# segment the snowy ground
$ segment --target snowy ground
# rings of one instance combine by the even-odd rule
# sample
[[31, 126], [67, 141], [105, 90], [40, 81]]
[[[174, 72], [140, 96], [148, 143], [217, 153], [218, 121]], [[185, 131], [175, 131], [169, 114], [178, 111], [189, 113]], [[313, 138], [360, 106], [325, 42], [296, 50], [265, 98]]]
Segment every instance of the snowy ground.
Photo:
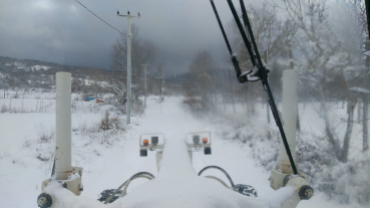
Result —
[[[261, 197], [267, 197], [274, 192], [269, 186], [268, 180], [270, 173], [258, 164], [251, 153], [252, 149], [247, 146], [241, 147], [240, 142], [223, 139], [220, 130], [225, 127], [209, 118], [196, 118], [184, 109], [182, 105], [182, 97], [167, 97], [163, 103], [158, 103], [154, 98], [148, 99], [148, 104], [144, 114], [140, 116], [134, 115], [131, 125], [120, 131], [98, 132], [94, 130], [106, 111], [113, 108], [107, 105], [99, 106], [93, 102], [75, 101], [72, 119], [73, 165], [83, 167], [83, 179], [84, 190], [81, 196], [96, 199], [101, 191], [117, 187], [135, 173], [142, 171], [147, 171], [157, 175], [154, 153], [145, 158], [139, 157], [139, 148], [138, 139], [142, 133], [163, 133], [167, 140], [182, 140], [187, 132], [208, 131], [212, 133], [212, 155], [195, 154], [193, 161], [193, 166], [197, 172], [207, 165], [216, 165], [225, 169], [231, 176], [236, 184], [246, 184], [254, 186]], [[0, 113], [0, 200], [1, 207], [9, 208], [28, 207], [37, 207], [36, 199], [40, 192], [40, 185], [42, 181], [50, 177], [54, 147], [55, 115], [55, 107], [54, 98], [52, 94], [40, 94], [37, 100], [32, 96], [22, 102], [21, 99], [13, 99], [11, 103], [17, 102], [18, 108], [22, 109], [23, 113]], [[315, 197], [308, 201], [301, 202], [298, 207], [302, 208], [325, 207], [362, 207], [355, 204], [342, 205], [328, 198], [323, 194], [316, 192]], [[129, 186], [128, 193], [141, 184], [145, 183], [147, 179], [137, 179]], [[227, 181], [223, 175], [216, 171], [209, 170], [208, 174], [217, 176]], [[10, 99], [0, 99], [0, 105], [9, 104]], [[46, 109], [39, 111], [41, 99]], [[49, 135], [51, 139], [39, 139], [43, 135]], [[124, 124], [124, 116], [119, 117]]]

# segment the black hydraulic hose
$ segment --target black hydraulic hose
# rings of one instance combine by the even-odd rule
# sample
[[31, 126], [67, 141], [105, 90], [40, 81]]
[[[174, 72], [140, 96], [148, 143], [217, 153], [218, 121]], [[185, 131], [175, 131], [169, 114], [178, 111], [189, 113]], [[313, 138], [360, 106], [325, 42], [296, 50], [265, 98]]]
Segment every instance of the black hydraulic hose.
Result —
[[217, 169], [224, 173], [225, 175], [228, 179], [230, 183], [233, 190], [235, 189], [235, 186], [233, 181], [228, 173], [223, 169], [217, 166], [208, 166], [199, 171], [198, 176], [199, 176], [206, 170], [212, 168]]
[[[272, 93], [267, 77], [267, 69], [263, 66], [261, 58], [259, 54], [258, 49], [256, 43], [254, 39], [253, 33], [246, 11], [243, 0], [240, 0], [243, 14], [243, 18], [245, 23], [254, 47], [256, 54], [253, 54], [251, 44], [248, 39], [244, 29], [240, 21], [239, 17], [235, 8], [231, 0], [227, 0], [235, 20], [244, 42], [247, 48], [252, 60], [253, 66], [258, 67], [258, 72], [265, 90], [268, 94], [270, 106], [276, 123], [280, 131], [284, 145], [292, 167], [294, 174], [298, 174], [298, 172], [291, 153], [281, 121], [278, 112]], [[257, 56], [258, 64], [256, 63], [255, 59], [255, 55]]]
[[140, 172], [135, 174], [129, 179], [132, 179], [139, 175], [144, 174], [148, 175], [152, 178], [155, 178], [154, 175], [150, 174], [152, 173], [146, 172]]
[[55, 157], [54, 155], [53, 165], [51, 175], [51, 179], [55, 173]]
[[122, 188], [123, 187], [129, 182], [137, 177], [141, 175], [147, 175], [151, 177], [153, 179], [155, 178], [151, 173], [147, 172], [141, 172], [137, 173], [132, 176], [127, 180], [120, 186], [119, 186], [113, 194], [109, 197], [107, 199], [104, 204], [106, 204], [110, 202], [111, 200]]

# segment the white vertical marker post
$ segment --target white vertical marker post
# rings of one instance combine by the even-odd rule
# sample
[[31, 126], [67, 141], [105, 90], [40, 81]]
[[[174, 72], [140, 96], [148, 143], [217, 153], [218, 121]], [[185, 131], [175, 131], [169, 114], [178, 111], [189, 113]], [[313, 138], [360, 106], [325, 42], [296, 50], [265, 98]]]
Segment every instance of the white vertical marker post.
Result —
[[66, 72], [57, 72], [56, 75], [56, 138], [55, 161], [55, 176], [57, 180], [66, 180], [71, 173], [72, 168], [71, 165], [71, 74]]
[[[298, 81], [298, 75], [296, 71], [292, 69], [288, 69], [283, 71], [283, 84], [282, 107], [282, 115], [284, 126], [283, 126], [286, 136], [294, 161], [296, 161], [296, 132], [298, 105], [297, 85]], [[282, 141], [280, 141], [280, 150], [279, 165], [281, 170], [286, 174], [294, 174], [287, 154], [284, 145]]]

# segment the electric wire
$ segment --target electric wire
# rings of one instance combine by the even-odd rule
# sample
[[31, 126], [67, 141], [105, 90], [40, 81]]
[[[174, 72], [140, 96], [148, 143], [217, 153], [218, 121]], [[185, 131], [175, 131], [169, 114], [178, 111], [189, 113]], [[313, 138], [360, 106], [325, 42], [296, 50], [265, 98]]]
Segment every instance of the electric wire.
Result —
[[120, 34], [124, 35], [126, 34], [122, 32], [113, 26], [97, 15], [93, 12], [80, 2], [78, 0], [74, 0], [77, 2], [87, 10], [103, 22], [109, 26], [113, 29], [120, 33]]
[[136, 3], [137, 0], [133, 0], [131, 5], [133, 6], [136, 11], [134, 12], [139, 12], [138, 7]]

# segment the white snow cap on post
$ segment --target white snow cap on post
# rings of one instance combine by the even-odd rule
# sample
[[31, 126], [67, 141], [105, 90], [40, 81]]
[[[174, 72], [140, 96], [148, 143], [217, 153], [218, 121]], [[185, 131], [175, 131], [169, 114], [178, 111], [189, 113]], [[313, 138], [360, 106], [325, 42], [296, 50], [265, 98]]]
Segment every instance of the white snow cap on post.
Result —
[[[282, 110], [282, 118], [285, 126], [283, 126], [289, 146], [293, 157], [294, 161], [296, 161], [296, 129], [297, 125], [298, 101], [297, 89], [298, 77], [298, 73], [294, 70], [290, 69], [283, 71], [283, 79]], [[287, 154], [284, 145], [282, 141], [280, 141], [280, 151], [279, 164], [280, 168], [284, 173], [289, 174], [294, 174]]]
[[71, 164], [71, 73], [63, 72], [57, 72], [56, 75], [56, 138], [55, 161], [55, 176], [57, 180], [66, 180], [70, 174], [72, 169]]

